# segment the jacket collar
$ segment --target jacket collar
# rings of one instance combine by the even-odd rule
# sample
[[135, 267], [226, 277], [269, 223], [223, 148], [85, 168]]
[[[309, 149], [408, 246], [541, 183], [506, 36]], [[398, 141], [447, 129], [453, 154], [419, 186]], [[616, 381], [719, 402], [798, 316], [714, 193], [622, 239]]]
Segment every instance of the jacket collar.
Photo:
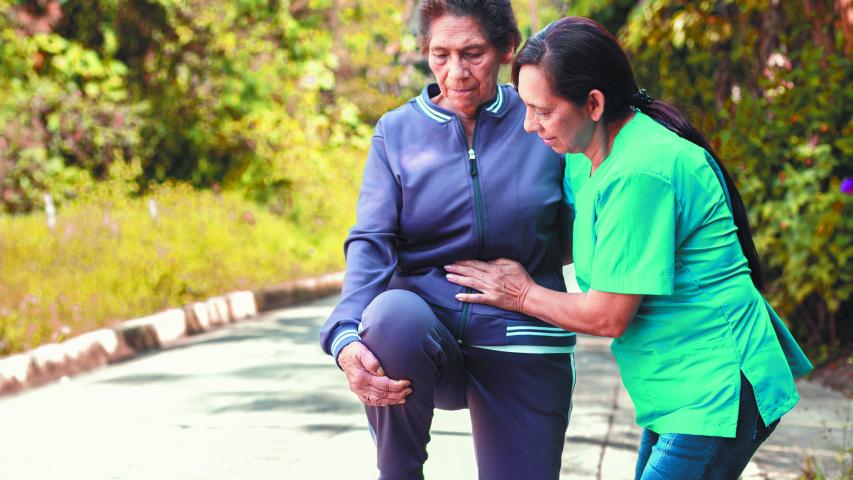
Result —
[[[418, 96], [413, 99], [418, 109], [428, 117], [440, 123], [446, 123], [456, 116], [454, 112], [443, 108], [435, 104], [431, 98], [439, 93], [439, 88], [436, 83], [426, 85]], [[508, 109], [508, 105], [507, 96], [504, 90], [512, 87], [508, 85], [502, 85], [498, 84], [495, 95], [492, 99], [480, 106], [480, 109], [497, 116], [502, 116]]]

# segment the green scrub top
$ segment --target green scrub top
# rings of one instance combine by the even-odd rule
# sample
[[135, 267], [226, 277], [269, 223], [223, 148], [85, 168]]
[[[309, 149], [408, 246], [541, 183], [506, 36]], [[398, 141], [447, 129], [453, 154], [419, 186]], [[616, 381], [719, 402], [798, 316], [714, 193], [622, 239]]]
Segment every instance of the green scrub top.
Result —
[[618, 363], [622, 380], [634, 403], [638, 424], [655, 432], [736, 437], [741, 371], [754, 388], [758, 409], [766, 425], [788, 412], [799, 399], [793, 377], [807, 373], [812, 367], [784, 325], [752, 283], [747, 262], [738, 241], [726, 189], [716, 163], [704, 149], [680, 137], [646, 115], [637, 111], [616, 137], [609, 156], [591, 176], [591, 162], [583, 155], [568, 155], [566, 182], [575, 195], [573, 250], [577, 280], [582, 290], [644, 295], [637, 313], [622, 336], [613, 341], [611, 348]]

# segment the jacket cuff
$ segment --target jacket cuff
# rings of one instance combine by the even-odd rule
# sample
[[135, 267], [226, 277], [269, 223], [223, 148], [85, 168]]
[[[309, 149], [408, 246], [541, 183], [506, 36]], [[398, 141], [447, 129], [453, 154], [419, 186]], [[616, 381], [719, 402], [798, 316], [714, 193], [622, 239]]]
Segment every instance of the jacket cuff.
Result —
[[351, 325], [342, 325], [335, 329], [331, 337], [333, 339], [331, 343], [330, 351], [337, 364], [339, 352], [349, 344], [361, 340], [355, 327]]

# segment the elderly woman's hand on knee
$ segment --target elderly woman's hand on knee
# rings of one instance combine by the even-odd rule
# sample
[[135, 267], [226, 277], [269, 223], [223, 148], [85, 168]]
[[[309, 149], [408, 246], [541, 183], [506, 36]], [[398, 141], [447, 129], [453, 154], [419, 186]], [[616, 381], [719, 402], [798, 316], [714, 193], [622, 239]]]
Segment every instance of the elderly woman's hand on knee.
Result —
[[394, 380], [386, 376], [381, 364], [369, 349], [363, 343], [356, 341], [346, 346], [340, 353], [338, 359], [339, 364], [347, 377], [351, 391], [356, 394], [360, 401], [367, 406], [387, 406], [404, 404], [408, 395], [412, 392], [411, 383], [407, 380]]

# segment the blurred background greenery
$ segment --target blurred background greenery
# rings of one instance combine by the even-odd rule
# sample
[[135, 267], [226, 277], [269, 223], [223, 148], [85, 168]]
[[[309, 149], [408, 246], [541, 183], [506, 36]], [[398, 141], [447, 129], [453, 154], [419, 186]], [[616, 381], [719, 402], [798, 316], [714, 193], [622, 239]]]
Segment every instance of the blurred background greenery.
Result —
[[[0, 354], [13, 353], [135, 316], [234, 289], [255, 288], [289, 279], [343, 268], [342, 241], [354, 218], [354, 206], [372, 126], [381, 114], [416, 94], [430, 76], [413, 36], [415, 0], [0, 0]], [[815, 362], [850, 361], [853, 327], [850, 294], [853, 289], [851, 197], [840, 184], [853, 174], [853, 68], [853, 4], [850, 0], [748, 1], [605, 0], [547, 1], [514, 1], [524, 37], [564, 14], [591, 15], [619, 37], [630, 54], [642, 87], [687, 111], [711, 140], [735, 177], [748, 206], [769, 282], [766, 294], [791, 325]], [[44, 209], [48, 193], [59, 210], [55, 227], [49, 228]]]

